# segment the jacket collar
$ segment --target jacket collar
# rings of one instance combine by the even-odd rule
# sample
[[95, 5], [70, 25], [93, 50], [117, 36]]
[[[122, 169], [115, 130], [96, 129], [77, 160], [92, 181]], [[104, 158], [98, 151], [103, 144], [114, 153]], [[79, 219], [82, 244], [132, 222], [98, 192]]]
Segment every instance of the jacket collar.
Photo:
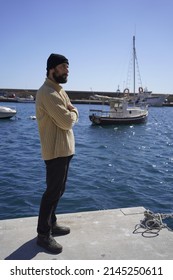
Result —
[[45, 83], [46, 85], [54, 89], [58, 92], [63, 88], [57, 83], [56, 83], [48, 78], [46, 78]]

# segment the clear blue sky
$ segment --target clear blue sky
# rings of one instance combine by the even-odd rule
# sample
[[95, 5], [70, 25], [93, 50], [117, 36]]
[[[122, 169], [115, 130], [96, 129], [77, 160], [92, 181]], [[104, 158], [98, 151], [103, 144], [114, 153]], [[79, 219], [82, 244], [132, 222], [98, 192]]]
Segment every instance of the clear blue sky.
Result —
[[152, 92], [165, 93], [173, 93], [173, 18], [173, 0], [61, 0], [0, 0], [0, 11], [1, 11], [0, 22], [0, 88], [11, 88], [34, 89], [38, 89], [45, 80], [46, 72], [46, 60], [51, 52], [63, 54], [68, 58], [70, 62], [68, 83], [64, 85], [64, 89], [71, 90], [116, 91], [119, 84], [121, 91], [127, 79], [128, 71], [128, 67], [132, 50], [132, 36], [136, 35], [136, 48], [141, 79], [143, 87], [147, 86]]

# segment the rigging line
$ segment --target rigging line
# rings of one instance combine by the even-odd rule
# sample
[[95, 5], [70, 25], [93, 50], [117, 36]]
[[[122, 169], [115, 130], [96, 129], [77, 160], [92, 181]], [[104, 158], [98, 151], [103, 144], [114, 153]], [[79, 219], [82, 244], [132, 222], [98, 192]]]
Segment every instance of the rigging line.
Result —
[[139, 80], [140, 85], [142, 88], [142, 81], [140, 73], [138, 61], [136, 51], [135, 52], [135, 57], [137, 69], [137, 72]]
[[126, 88], [130, 88], [130, 86], [132, 83], [132, 78], [133, 74], [132, 76], [133, 66], [133, 56], [134, 54], [134, 58], [136, 69], [138, 80], [137, 78], [138, 84], [141, 88], [142, 86], [142, 82], [141, 75], [140, 73], [138, 60], [137, 56], [136, 47], [135, 49], [134, 47], [133, 52], [132, 51], [130, 57], [129, 61], [127, 75], [126, 84]]

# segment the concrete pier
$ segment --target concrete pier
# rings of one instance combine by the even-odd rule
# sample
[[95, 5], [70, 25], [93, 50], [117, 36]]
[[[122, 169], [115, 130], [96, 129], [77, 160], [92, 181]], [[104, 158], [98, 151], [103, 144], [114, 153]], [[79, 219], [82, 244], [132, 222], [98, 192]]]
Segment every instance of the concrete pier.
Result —
[[142, 207], [137, 207], [135, 208], [128, 208], [96, 211], [57, 215], [59, 224], [66, 225], [71, 228], [71, 233], [65, 236], [55, 237], [55, 238], [63, 247], [63, 252], [57, 255], [50, 254], [36, 244], [36, 233], [37, 217], [22, 218], [0, 221], [0, 259], [3, 260], [87, 260], [173, 260], [173, 252], [172, 248], [173, 240], [173, 233], [166, 228], [161, 230], [155, 235], [143, 235], [143, 230], [140, 229], [134, 232], [136, 226], [144, 217], [144, 213], [145, 209]]

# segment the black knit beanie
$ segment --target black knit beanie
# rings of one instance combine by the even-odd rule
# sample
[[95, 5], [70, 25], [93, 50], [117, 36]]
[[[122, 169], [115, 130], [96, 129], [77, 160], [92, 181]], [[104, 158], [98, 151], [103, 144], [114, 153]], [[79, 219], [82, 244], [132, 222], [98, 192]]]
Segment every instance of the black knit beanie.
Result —
[[51, 70], [50, 69], [54, 68], [58, 65], [64, 63], [65, 63], [69, 64], [68, 60], [65, 56], [58, 54], [51, 54], [48, 59], [47, 62], [47, 71]]

